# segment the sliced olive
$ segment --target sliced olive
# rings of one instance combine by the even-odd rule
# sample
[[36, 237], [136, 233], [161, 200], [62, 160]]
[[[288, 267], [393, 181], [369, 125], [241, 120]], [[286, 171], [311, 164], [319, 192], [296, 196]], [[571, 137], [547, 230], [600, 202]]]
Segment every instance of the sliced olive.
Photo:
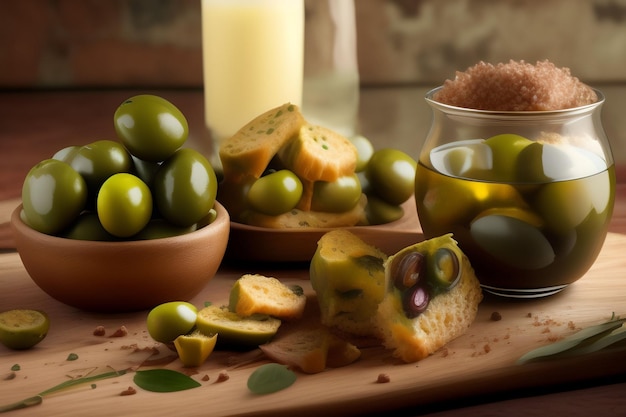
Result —
[[394, 281], [394, 285], [399, 289], [402, 290], [410, 288], [416, 285], [419, 281], [425, 265], [425, 257], [422, 253], [416, 252], [410, 252], [404, 256], [399, 260], [394, 262], [393, 266], [392, 275]]
[[436, 250], [429, 259], [428, 271], [429, 271], [432, 281], [431, 281], [435, 288], [446, 291], [451, 289], [459, 282], [461, 275], [461, 267], [460, 260], [457, 253], [448, 247], [441, 247]]
[[427, 309], [430, 300], [430, 296], [426, 288], [421, 285], [417, 285], [405, 292], [402, 299], [403, 307], [406, 317], [411, 319], [417, 317]]

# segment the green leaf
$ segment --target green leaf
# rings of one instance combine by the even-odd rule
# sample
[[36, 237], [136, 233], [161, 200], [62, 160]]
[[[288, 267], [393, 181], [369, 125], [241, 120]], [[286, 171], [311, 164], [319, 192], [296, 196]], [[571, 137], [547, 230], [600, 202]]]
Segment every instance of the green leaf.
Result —
[[201, 386], [201, 384], [192, 378], [180, 372], [166, 369], [151, 369], [153, 370], [137, 371], [134, 377], [134, 381], [136, 385], [145, 390], [155, 392], [175, 392], [195, 388]]
[[250, 391], [256, 394], [267, 394], [279, 391], [290, 386], [295, 382], [297, 377], [295, 373], [287, 368], [285, 365], [274, 363], [268, 363], [260, 366], [251, 374], [247, 382], [247, 386]]
[[21, 409], [40, 404], [43, 400], [42, 396], [37, 395], [37, 396], [30, 397], [12, 404], [5, 405], [0, 407], [0, 413]]
[[626, 320], [614, 316], [609, 321], [583, 329], [560, 341], [533, 350], [520, 357], [517, 362], [519, 364], [550, 358], [571, 356], [594, 352], [619, 341], [626, 336], [619, 336], [614, 339], [606, 339], [612, 332], [621, 327]]
[[44, 396], [50, 394], [78, 385], [95, 381], [124, 375], [128, 371], [124, 370], [119, 371], [112, 371], [92, 376], [85, 377], [69, 380], [57, 385], [38, 394], [40, 396]]

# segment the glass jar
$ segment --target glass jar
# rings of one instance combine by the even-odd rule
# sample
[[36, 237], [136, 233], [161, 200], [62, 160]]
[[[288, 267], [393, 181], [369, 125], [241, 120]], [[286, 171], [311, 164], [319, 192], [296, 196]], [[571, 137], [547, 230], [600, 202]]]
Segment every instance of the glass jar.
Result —
[[534, 298], [555, 294], [582, 277], [594, 262], [603, 245], [613, 210], [615, 194], [615, 168], [609, 142], [602, 126], [600, 114], [604, 98], [599, 90], [597, 103], [572, 109], [548, 111], [510, 112], [476, 110], [456, 107], [436, 102], [433, 98], [439, 87], [427, 93], [426, 100], [433, 112], [432, 125], [419, 156], [415, 185], [415, 195], [419, 219], [426, 239], [451, 232], [469, 259], [484, 290], [501, 296], [521, 298]]

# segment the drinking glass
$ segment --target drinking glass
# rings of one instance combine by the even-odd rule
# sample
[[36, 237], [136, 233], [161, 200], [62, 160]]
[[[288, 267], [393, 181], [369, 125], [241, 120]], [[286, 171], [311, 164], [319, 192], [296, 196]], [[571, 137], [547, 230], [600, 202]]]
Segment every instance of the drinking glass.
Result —
[[270, 109], [288, 102], [302, 106], [302, 94], [304, 55], [304, 0], [202, 0], [202, 32], [205, 122], [211, 134], [215, 150], [219, 147], [220, 142], [231, 136], [252, 119]]

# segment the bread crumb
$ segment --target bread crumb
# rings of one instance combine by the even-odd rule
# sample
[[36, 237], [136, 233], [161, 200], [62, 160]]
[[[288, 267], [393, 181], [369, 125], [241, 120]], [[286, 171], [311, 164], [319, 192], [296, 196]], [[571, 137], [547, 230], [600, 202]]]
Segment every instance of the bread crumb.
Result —
[[109, 336], [110, 337], [112, 338], [117, 337], [123, 337], [127, 335], [128, 333], [128, 332], [125, 326], [121, 326], [121, 327], [117, 329], [114, 333]]
[[94, 329], [93, 334], [95, 336], [103, 336], [106, 334], [105, 327], [100, 325], [101, 326], [98, 326]]
[[390, 377], [388, 374], [384, 373], [380, 373], [377, 378], [376, 382], [379, 383], [389, 383], [390, 381]]
[[132, 395], [136, 394], [137, 391], [131, 386], [130, 386], [125, 390], [123, 390], [120, 394], [120, 396], [125, 396]]
[[226, 381], [229, 379], [229, 376], [227, 372], [225, 371], [221, 371], [218, 376], [216, 381], [214, 382], [218, 383]]
[[499, 312], [495, 311], [491, 313], [490, 320], [495, 321], [500, 321], [502, 318], [501, 314]]
[[538, 61], [535, 65], [521, 61], [511, 60], [507, 63], [490, 64], [482, 61], [463, 72], [457, 71], [455, 78], [446, 80], [441, 88], [432, 98], [438, 102], [454, 106], [479, 110], [502, 111], [544, 111], [574, 108], [594, 103], [599, 99], [594, 90], [572, 75], [569, 68], [558, 68], [548, 60]]
[[210, 379], [210, 378], [208, 374], [206, 374], [202, 377], [202, 381], [209, 381]]

